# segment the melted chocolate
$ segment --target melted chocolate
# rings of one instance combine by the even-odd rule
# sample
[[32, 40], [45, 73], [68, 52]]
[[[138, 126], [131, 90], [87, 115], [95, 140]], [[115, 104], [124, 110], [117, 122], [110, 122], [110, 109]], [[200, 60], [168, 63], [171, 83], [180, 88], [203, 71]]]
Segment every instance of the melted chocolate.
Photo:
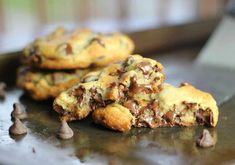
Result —
[[138, 67], [143, 73], [145, 75], [149, 74], [149, 73], [153, 68], [152, 69], [151, 63], [147, 62], [141, 62], [138, 66]]
[[175, 115], [173, 111], [169, 111], [164, 115], [164, 119], [165, 118], [167, 122], [172, 123], [174, 122]]
[[131, 113], [136, 115], [139, 108], [138, 102], [134, 100], [127, 100], [124, 104], [125, 107], [129, 109]]
[[212, 113], [210, 109], [206, 109], [204, 112], [202, 109], [199, 109], [199, 111], [195, 113], [196, 117], [196, 121], [200, 124], [212, 125], [213, 121], [213, 117]]
[[82, 103], [84, 99], [85, 89], [83, 86], [79, 86], [79, 87], [73, 90], [72, 93], [73, 96], [77, 97], [77, 100], [79, 104], [83, 104]]

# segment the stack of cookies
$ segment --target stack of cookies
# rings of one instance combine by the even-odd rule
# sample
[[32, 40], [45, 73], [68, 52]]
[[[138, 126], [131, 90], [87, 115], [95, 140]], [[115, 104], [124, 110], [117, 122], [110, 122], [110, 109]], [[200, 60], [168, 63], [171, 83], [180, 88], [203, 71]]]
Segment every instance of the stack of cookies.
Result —
[[22, 56], [22, 65], [19, 69], [18, 74], [18, 85], [22, 88], [35, 100], [44, 100], [50, 98], [55, 98], [53, 105], [54, 110], [59, 113], [60, 117], [63, 122], [82, 119], [91, 114], [95, 123], [103, 125], [111, 129], [119, 131], [126, 131], [130, 130], [132, 126], [137, 127], [148, 127], [153, 128], [167, 126], [191, 126], [201, 124], [203, 125], [216, 126], [219, 114], [216, 102], [210, 94], [199, 90], [191, 85], [184, 83], [179, 88], [165, 83], [165, 75], [163, 65], [157, 61], [137, 55], [131, 55], [134, 48], [133, 42], [125, 35], [118, 33], [106, 34], [96, 33], [86, 29], [78, 30], [71, 32], [67, 32], [64, 28], [60, 28], [44, 38], [38, 39], [26, 47]]
[[54, 98], [60, 94], [63, 91], [82, 81], [83, 76], [92, 71], [98, 71], [109, 64], [125, 60], [134, 50], [134, 45], [131, 39], [124, 35], [119, 33], [115, 33], [103, 34], [94, 32], [88, 29], [83, 29], [72, 31], [68, 31], [63, 28], [57, 28], [54, 32], [43, 38], [37, 39], [25, 48], [21, 57], [22, 66], [18, 70], [17, 83], [19, 87], [23, 89], [35, 100], [45, 100], [50, 98]]

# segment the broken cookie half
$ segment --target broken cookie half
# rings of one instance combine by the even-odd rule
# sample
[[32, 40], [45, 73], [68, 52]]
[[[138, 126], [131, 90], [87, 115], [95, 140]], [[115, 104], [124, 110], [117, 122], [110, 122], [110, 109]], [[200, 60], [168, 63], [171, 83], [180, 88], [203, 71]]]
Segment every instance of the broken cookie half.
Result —
[[[213, 97], [209, 94], [205, 92], [201, 91], [190, 85], [182, 86], [178, 88], [168, 84], [164, 84], [161, 91], [157, 94], [156, 99], [149, 102], [143, 102], [143, 100], [135, 100], [131, 102], [127, 102], [123, 105], [119, 105], [120, 112], [112, 111], [114, 107], [118, 108], [117, 104], [116, 106], [110, 105], [104, 108], [101, 108], [94, 111], [92, 116], [95, 123], [101, 124], [109, 128], [119, 131], [128, 131], [132, 126], [139, 127], [148, 127], [152, 128], [168, 126], [172, 127], [177, 125], [182, 126], [205, 125], [214, 127], [217, 124], [219, 112], [215, 101]], [[128, 117], [129, 121], [127, 120], [127, 112], [123, 112], [122, 108], [128, 108], [133, 117]], [[121, 127], [122, 124], [120, 120], [125, 119], [124, 121], [125, 123], [129, 123], [129, 126]], [[120, 126], [116, 124], [121, 123]]]
[[105, 107], [110, 104], [115, 103], [123, 105], [130, 100], [143, 100], [147, 102], [157, 98], [156, 97], [161, 88], [161, 84], [164, 82], [165, 78], [163, 71], [163, 66], [158, 62], [154, 60], [142, 57], [138, 55], [133, 55], [128, 57], [125, 61], [117, 64], [113, 64], [98, 72], [92, 73], [84, 77], [83, 83], [79, 83], [79, 84], [62, 93], [55, 99], [54, 104], [54, 110], [58, 112], [64, 120], [68, 121], [81, 119], [85, 117], [93, 111], [99, 108]]

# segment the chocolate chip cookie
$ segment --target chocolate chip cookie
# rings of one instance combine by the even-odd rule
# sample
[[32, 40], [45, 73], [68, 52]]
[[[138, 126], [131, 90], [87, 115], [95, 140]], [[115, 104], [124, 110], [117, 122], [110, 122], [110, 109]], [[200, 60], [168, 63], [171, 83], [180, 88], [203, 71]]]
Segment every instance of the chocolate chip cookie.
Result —
[[[93, 112], [92, 116], [95, 123], [103, 125], [111, 129], [119, 131], [127, 131], [131, 129], [131, 126], [140, 127], [148, 127], [152, 128], [170, 126], [170, 127], [178, 125], [181, 126], [206, 125], [211, 126], [216, 126], [218, 119], [218, 108], [214, 99], [211, 95], [205, 92], [199, 90], [192, 86], [188, 84], [177, 88], [172, 86], [168, 84], [163, 84], [161, 91], [157, 94], [156, 99], [150, 100], [152, 101], [134, 100], [132, 99], [128, 101], [121, 105], [109, 105], [105, 107], [101, 107]], [[124, 109], [129, 110], [129, 113], [123, 110]]]
[[80, 69], [68, 71], [55, 71], [41, 70], [33, 69], [29, 67], [25, 66], [21, 66], [18, 70], [17, 77], [17, 85], [21, 88], [25, 90], [33, 99], [38, 100], [45, 100], [49, 98], [53, 98], [57, 96], [63, 91], [64, 91], [70, 87], [80, 82], [83, 76], [92, 71], [99, 69], [99, 68]]
[[154, 60], [148, 58], [144, 58], [138, 55], [130, 56], [124, 61], [120, 63], [111, 65], [99, 72], [94, 72], [89, 75], [86, 75], [83, 79], [83, 83], [80, 83], [64, 92], [63, 92], [55, 99], [54, 104], [54, 110], [58, 112], [64, 120], [68, 121], [81, 119], [85, 117], [93, 111], [99, 108], [104, 107], [111, 104], [116, 104], [125, 105], [132, 101], [137, 100], [141, 100], [144, 102], [149, 102], [153, 100], [158, 99], [158, 95], [156, 95], [161, 89], [161, 85], [165, 79], [165, 75], [163, 70], [163, 66], [158, 62]]
[[134, 45], [131, 39], [125, 35], [120, 33], [113, 33], [105, 34], [97, 33], [87, 29], [83, 29], [77, 30], [70, 32], [62, 28], [58, 28], [52, 33], [42, 38], [37, 39], [32, 43], [27, 46], [24, 50], [21, 60], [24, 64], [39, 68], [54, 69], [69, 69], [86, 68], [92, 65], [95, 66], [105, 66], [111, 63], [124, 60], [131, 54], [134, 48]]

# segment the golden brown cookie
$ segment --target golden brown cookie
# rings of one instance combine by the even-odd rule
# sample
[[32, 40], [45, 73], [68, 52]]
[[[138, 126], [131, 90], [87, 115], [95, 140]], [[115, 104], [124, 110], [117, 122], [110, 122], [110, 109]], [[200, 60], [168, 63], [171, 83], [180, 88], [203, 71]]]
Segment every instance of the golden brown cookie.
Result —
[[[123, 107], [120, 105], [109, 105], [106, 107], [98, 109], [94, 111], [92, 116], [94, 121], [99, 124], [103, 125], [108, 128], [119, 131], [127, 131], [131, 129], [131, 124], [136, 127], [148, 127], [152, 128], [170, 126], [170, 127], [178, 125], [181, 126], [206, 125], [211, 126], [216, 126], [218, 119], [218, 108], [214, 99], [210, 94], [199, 90], [194, 87], [190, 85], [185, 85], [181, 87], [177, 88], [172, 86], [168, 84], [164, 84], [160, 93], [156, 94], [159, 98], [151, 101], [152, 102], [137, 100], [130, 100], [125, 102]], [[132, 113], [131, 117], [125, 110], [123, 113], [123, 109], [127, 109]]]
[[168, 84], [164, 84], [163, 89], [160, 93], [159, 96], [159, 108], [161, 112], [161, 113], [165, 114], [164, 117], [168, 121], [169, 125], [176, 125], [189, 126], [197, 124], [201, 124], [215, 127], [217, 125], [219, 112], [218, 109], [215, 99], [213, 98], [211, 94], [202, 91], [196, 88], [189, 84], [187, 84], [177, 88]]
[[105, 66], [108, 64], [124, 60], [133, 52], [134, 45], [131, 39], [125, 35], [120, 33], [115, 33], [105, 34], [97, 33], [87, 29], [76, 30], [72, 32], [69, 32], [63, 28], [57, 28], [54, 32], [43, 38], [36, 39], [33, 43], [29, 44], [24, 50], [24, 53], [21, 58], [23, 63], [35, 67], [39, 68], [54, 69], [67, 69], [86, 68], [92, 65], [97, 66]]
[[55, 99], [54, 104], [54, 110], [58, 112], [62, 117], [64, 119], [68, 121], [81, 119], [87, 116], [91, 112], [98, 108], [106, 106], [113, 103], [118, 103], [122, 105], [130, 98], [134, 99], [138, 99], [146, 101], [157, 99], [155, 93], [158, 93], [165, 78], [163, 71], [163, 66], [158, 62], [154, 60], [148, 58], [144, 58], [138, 55], [133, 55], [128, 57], [128, 59], [121, 63], [117, 64], [113, 64], [107, 67], [100, 72], [94, 72], [88, 76], [85, 76], [83, 81], [84, 83], [80, 83], [64, 92], [63, 92]]
[[114, 104], [116, 103], [108, 105], [107, 106], [103, 108], [99, 108], [94, 111], [92, 115], [93, 119], [96, 124], [100, 124], [114, 130], [122, 131], [122, 132], [130, 130], [133, 124], [134, 116], [130, 113], [129, 109], [128, 109], [123, 106], [119, 104]]
[[53, 98], [57, 96], [63, 91], [64, 91], [70, 87], [80, 82], [83, 76], [90, 72], [94, 70], [96, 68], [90, 69], [80, 69], [69, 71], [49, 71], [32, 69], [29, 67], [25, 66], [21, 66], [18, 70], [17, 77], [17, 85], [21, 88], [25, 90], [33, 99], [38, 100], [45, 100], [49, 98]]

